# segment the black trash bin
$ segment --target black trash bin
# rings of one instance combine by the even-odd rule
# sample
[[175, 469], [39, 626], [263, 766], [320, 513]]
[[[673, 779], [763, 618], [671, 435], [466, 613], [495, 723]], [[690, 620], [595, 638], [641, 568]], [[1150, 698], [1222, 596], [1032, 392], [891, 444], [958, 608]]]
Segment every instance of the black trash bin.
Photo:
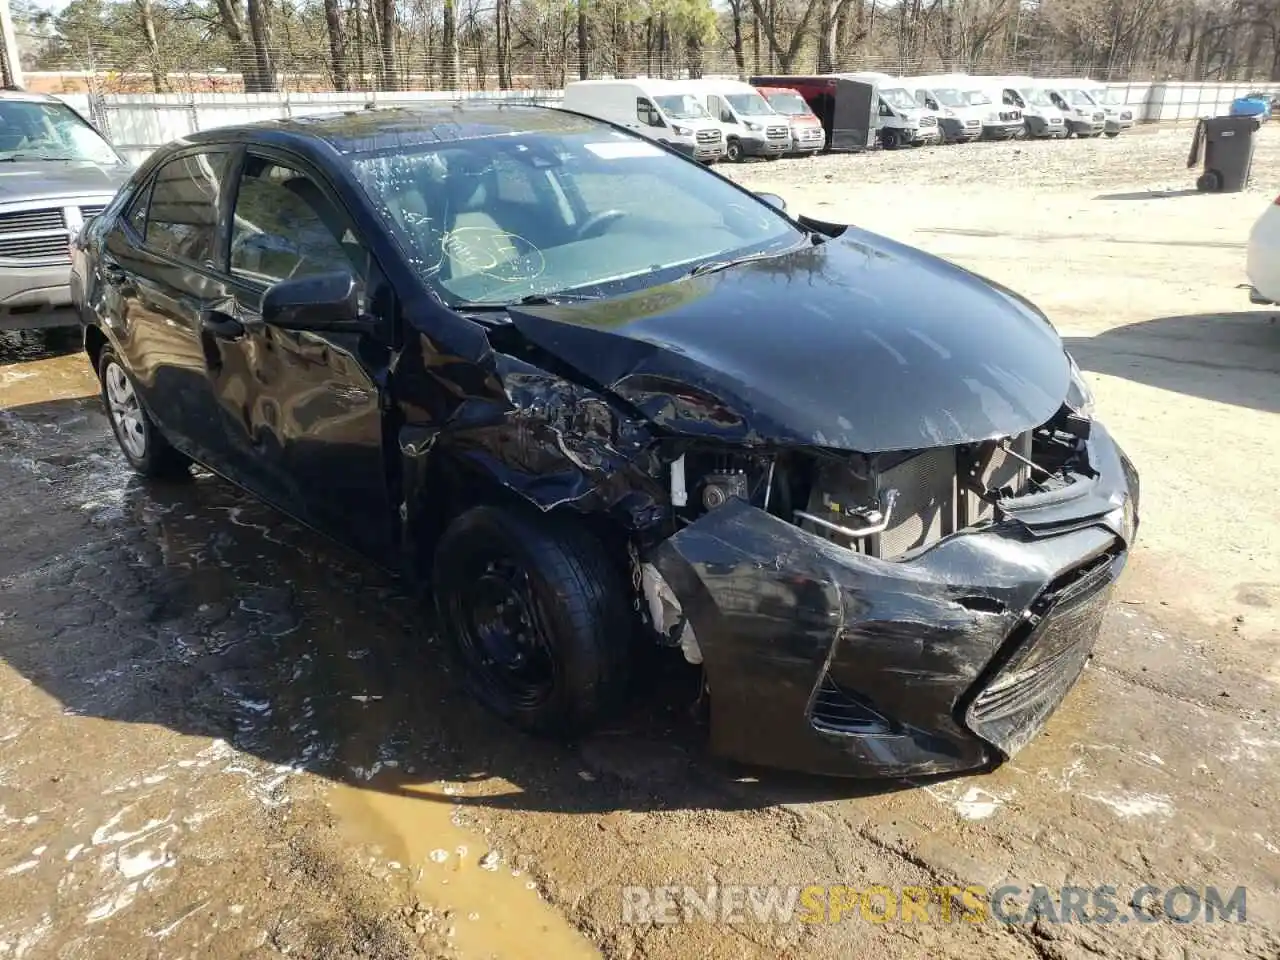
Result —
[[1187, 165], [1194, 168], [1203, 155], [1203, 171], [1196, 181], [1196, 188], [1203, 192], [1239, 192], [1244, 190], [1248, 182], [1254, 150], [1254, 134], [1260, 126], [1256, 118], [1245, 116], [1200, 118], [1197, 124]]

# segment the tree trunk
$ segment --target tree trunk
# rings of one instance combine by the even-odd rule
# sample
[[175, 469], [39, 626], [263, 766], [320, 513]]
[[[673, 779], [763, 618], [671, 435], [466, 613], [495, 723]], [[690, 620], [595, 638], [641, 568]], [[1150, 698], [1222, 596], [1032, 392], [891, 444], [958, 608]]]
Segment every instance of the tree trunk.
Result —
[[497, 0], [495, 14], [495, 30], [498, 82], [500, 90], [508, 90], [512, 88], [512, 81], [510, 55], [510, 0]]
[[396, 52], [396, 13], [394, 0], [379, 0], [377, 8], [378, 13], [379, 45], [382, 79], [382, 89], [392, 91], [399, 89], [398, 72], [395, 60]]
[[445, 90], [459, 90], [461, 72], [456, 0], [444, 0], [443, 11], [442, 41], [444, 64], [442, 72], [442, 85]]
[[586, 5], [585, 0], [578, 0], [577, 7], [577, 51], [579, 62], [579, 79], [584, 80], [588, 79], [590, 74], [589, 68], [588, 45], [588, 25]]
[[349, 90], [349, 79], [345, 25], [341, 8], [339, 4], [340, 0], [324, 0], [324, 8], [330, 54], [332, 62], [332, 73], [335, 90], [344, 91]]
[[253, 48], [257, 77], [256, 92], [270, 92], [276, 89], [275, 67], [272, 60], [269, 15], [265, 0], [248, 0], [247, 4], [249, 27]]

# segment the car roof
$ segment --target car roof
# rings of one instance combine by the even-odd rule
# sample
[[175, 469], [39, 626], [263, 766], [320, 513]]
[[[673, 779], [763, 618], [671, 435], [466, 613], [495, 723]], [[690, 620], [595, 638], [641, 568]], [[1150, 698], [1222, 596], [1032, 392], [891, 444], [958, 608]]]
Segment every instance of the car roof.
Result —
[[220, 143], [243, 141], [309, 150], [321, 141], [340, 154], [378, 153], [390, 149], [531, 133], [552, 135], [585, 131], [605, 124], [573, 111], [527, 104], [487, 102], [479, 105], [459, 103], [432, 103], [419, 106], [369, 109], [265, 121], [202, 131], [182, 139], [182, 144]]

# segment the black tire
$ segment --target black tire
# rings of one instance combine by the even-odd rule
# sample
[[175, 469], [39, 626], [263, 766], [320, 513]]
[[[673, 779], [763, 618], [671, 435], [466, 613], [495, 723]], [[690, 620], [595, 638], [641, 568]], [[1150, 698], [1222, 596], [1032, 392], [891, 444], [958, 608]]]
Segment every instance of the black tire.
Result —
[[488, 504], [469, 510], [451, 523], [437, 545], [432, 582], [442, 641], [469, 689], [486, 708], [517, 727], [538, 735], [573, 736], [588, 732], [622, 702], [626, 691], [635, 622], [620, 568], [610, 560], [602, 543], [585, 527], [570, 521]]
[[[191, 460], [170, 445], [141, 403], [134, 380], [110, 346], [104, 346], [100, 352], [97, 371], [100, 383], [101, 397], [120, 450], [135, 471], [147, 478], [174, 480], [190, 479]], [[127, 394], [132, 400], [132, 407], [127, 404], [120, 389], [127, 385]]]
[[1118, 136], [1120, 131], [1106, 131], [1105, 133], [1106, 137], [1110, 138], [1114, 138]]
[[744, 161], [745, 155], [740, 142], [737, 138], [730, 138], [726, 144], [726, 148], [725, 159], [730, 162], [739, 163]]
[[1221, 189], [1222, 183], [1222, 177], [1219, 171], [1210, 169], [1197, 178], [1195, 185], [1197, 190], [1201, 192], [1217, 192]]

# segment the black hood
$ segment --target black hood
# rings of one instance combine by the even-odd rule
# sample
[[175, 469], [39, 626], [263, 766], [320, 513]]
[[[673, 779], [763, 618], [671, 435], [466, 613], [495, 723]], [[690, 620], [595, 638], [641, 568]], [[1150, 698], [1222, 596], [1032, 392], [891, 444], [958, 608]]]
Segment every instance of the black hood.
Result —
[[659, 426], [674, 433], [758, 444], [806, 444], [870, 454], [956, 444], [1016, 434], [1045, 423], [1060, 407], [1069, 389], [1070, 369], [1061, 341], [1047, 320], [1024, 300], [948, 262], [866, 231], [850, 228], [838, 238], [788, 254], [598, 302], [514, 309], [511, 320], [524, 337], [635, 407]]

